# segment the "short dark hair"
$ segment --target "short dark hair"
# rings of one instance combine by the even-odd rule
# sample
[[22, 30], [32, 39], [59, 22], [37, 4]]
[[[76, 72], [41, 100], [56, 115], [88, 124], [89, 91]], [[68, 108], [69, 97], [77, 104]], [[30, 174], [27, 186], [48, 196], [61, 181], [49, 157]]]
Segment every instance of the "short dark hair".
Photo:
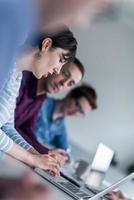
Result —
[[66, 61], [68, 62], [72, 62], [74, 59], [76, 54], [77, 48], [77, 41], [73, 34], [67, 26], [63, 26], [62, 30], [58, 32], [54, 33], [56, 32], [40, 32], [29, 35], [28, 40], [27, 38], [26, 44], [29, 44], [35, 47], [38, 47], [41, 51], [42, 45], [42, 43], [44, 39], [49, 37], [50, 38], [52, 39], [52, 48], [61, 48], [65, 50], [68, 50], [69, 52], [65, 58]]
[[97, 107], [97, 95], [95, 89], [90, 85], [86, 83], [83, 84], [73, 89], [68, 93], [66, 97], [69, 98], [71, 98], [75, 100], [75, 99], [77, 100], [83, 97], [84, 97], [88, 100], [89, 104], [90, 105], [91, 105], [92, 110], [96, 109]]
[[76, 57], [75, 58], [73, 62], [78, 68], [80, 71], [82, 75], [82, 79], [84, 77], [85, 71], [84, 65], [82, 64], [80, 60]]

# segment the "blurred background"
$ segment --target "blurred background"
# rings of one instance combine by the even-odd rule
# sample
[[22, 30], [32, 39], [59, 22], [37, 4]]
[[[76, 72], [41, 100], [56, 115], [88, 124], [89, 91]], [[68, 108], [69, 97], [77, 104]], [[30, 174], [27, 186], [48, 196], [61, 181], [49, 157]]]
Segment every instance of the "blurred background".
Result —
[[101, 142], [109, 146], [117, 152], [119, 161], [119, 167], [123, 172], [134, 160], [134, 0], [123, 0], [116, 5], [110, 7], [109, 12], [100, 15], [95, 19], [93, 24], [86, 30], [81, 31], [77, 29], [73, 30], [79, 42], [78, 57], [86, 67], [86, 75], [84, 80], [87, 81], [93, 85], [97, 91], [98, 97], [98, 109], [90, 113], [85, 118], [72, 118], [67, 120], [69, 134], [71, 139], [89, 152], [94, 153], [99, 143]]

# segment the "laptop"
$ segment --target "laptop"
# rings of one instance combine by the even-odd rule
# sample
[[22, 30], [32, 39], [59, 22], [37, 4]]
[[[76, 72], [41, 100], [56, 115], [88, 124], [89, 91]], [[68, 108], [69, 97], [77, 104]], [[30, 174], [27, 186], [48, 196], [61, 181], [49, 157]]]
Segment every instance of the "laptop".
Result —
[[96, 194], [92, 197], [91, 196], [90, 200], [96, 200], [101, 198], [102, 197], [103, 197], [110, 192], [111, 192], [121, 186], [134, 178], [134, 172], [132, 173], [116, 182], [103, 190]]
[[114, 155], [114, 151], [112, 149], [105, 145], [101, 143], [100, 143], [97, 148], [97, 150], [94, 157], [91, 165], [87, 171], [87, 174], [85, 180], [86, 184], [91, 186], [93, 188], [101, 188], [102, 184], [103, 181], [107, 171], [108, 171], [110, 165]]
[[80, 186], [84, 184], [85, 181], [87, 183], [85, 184], [91, 185], [91, 191], [95, 192], [97, 190], [92, 188], [98, 188], [99, 184], [100, 186], [102, 182], [106, 173], [108, 170], [114, 154], [114, 151], [105, 145], [101, 143], [100, 143], [97, 148], [95, 155], [91, 163], [85, 170], [83, 173], [83, 166], [79, 166], [79, 174], [81, 169], [81, 175], [77, 174], [78, 169], [74, 174], [71, 170], [68, 170], [69, 166], [67, 167], [68, 168], [64, 167], [61, 169], [62, 175], [66, 176], [65, 177], [70, 179]]
[[61, 176], [57, 177], [54, 177], [42, 170], [38, 168], [35, 168], [35, 172], [38, 174], [63, 191], [73, 198], [77, 200], [98, 200], [103, 197], [106, 199], [104, 196], [110, 192], [114, 190], [125, 183], [134, 178], [134, 173], [132, 173], [129, 175], [123, 178], [111, 185], [105, 189], [101, 191], [96, 194], [95, 194], [92, 192], [90, 192], [90, 188], [89, 187], [89, 192], [85, 192], [84, 188], [81, 188], [74, 184], [70, 181]]
[[[66, 172], [63, 170], [61, 172], [61, 176], [59, 177], [54, 177], [52, 176], [40, 169], [35, 169], [36, 172], [43, 177], [56, 186], [74, 198], [79, 200], [81, 199], [85, 200], [86, 199], [90, 199], [96, 192], [97, 191], [92, 188], [85, 192], [84, 188], [83, 188], [80, 186], [84, 183], [80, 184], [80, 178], [78, 181], [78, 178], [79, 177], [75, 178], [68, 173], [64, 173]], [[114, 153], [110, 148], [105, 145], [100, 143], [98, 146], [98, 147], [91, 165], [90, 168], [103, 173], [104, 174], [108, 169]], [[103, 164], [102, 161], [102, 156], [103, 158]]]
[[42, 170], [38, 168], [35, 168], [35, 172], [39, 175], [44, 178], [51, 183], [61, 190], [66, 193], [73, 198], [77, 200], [86, 200], [90, 198], [90, 197], [94, 195], [93, 194], [92, 192], [86, 192], [76, 184], [70, 180], [61, 175], [59, 177], [55, 177]]

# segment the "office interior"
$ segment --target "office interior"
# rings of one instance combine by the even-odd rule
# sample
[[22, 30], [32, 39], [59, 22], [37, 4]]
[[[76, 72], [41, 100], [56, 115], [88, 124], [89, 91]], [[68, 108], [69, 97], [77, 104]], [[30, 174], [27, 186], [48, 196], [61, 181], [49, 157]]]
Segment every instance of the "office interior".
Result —
[[[96, 19], [89, 29], [81, 30], [74, 30], [79, 42], [78, 52], [78, 56], [83, 62], [86, 67], [85, 79], [83, 80], [90, 82], [94, 86], [97, 91], [98, 97], [98, 109], [89, 114], [83, 119], [79, 119], [73, 118], [67, 121], [71, 139], [87, 150], [87, 151], [94, 152], [99, 142], [103, 142], [117, 151], [120, 162], [119, 167], [124, 173], [130, 162], [132, 162], [133, 152], [133, 117], [134, 113], [133, 102], [133, 87], [134, 83], [133, 76], [133, 65], [134, 61], [133, 52], [133, 33], [134, 29], [133, 24], [133, 1], [125, 1], [122, 7], [119, 7], [114, 11]], [[82, 128], [83, 134], [81, 134], [81, 126]], [[125, 147], [129, 144], [129, 148]]]

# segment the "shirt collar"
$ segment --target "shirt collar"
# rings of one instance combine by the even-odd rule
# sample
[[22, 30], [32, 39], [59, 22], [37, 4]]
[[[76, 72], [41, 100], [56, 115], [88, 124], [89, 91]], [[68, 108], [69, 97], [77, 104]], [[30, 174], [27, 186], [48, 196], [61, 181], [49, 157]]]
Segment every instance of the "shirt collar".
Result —
[[34, 98], [40, 98], [42, 96], [46, 96], [46, 94], [42, 94], [37, 96], [37, 87], [38, 81], [36, 77], [31, 73], [33, 72], [24, 71], [23, 74], [23, 83], [22, 81], [23, 87], [25, 87], [28, 92], [29, 97]]

